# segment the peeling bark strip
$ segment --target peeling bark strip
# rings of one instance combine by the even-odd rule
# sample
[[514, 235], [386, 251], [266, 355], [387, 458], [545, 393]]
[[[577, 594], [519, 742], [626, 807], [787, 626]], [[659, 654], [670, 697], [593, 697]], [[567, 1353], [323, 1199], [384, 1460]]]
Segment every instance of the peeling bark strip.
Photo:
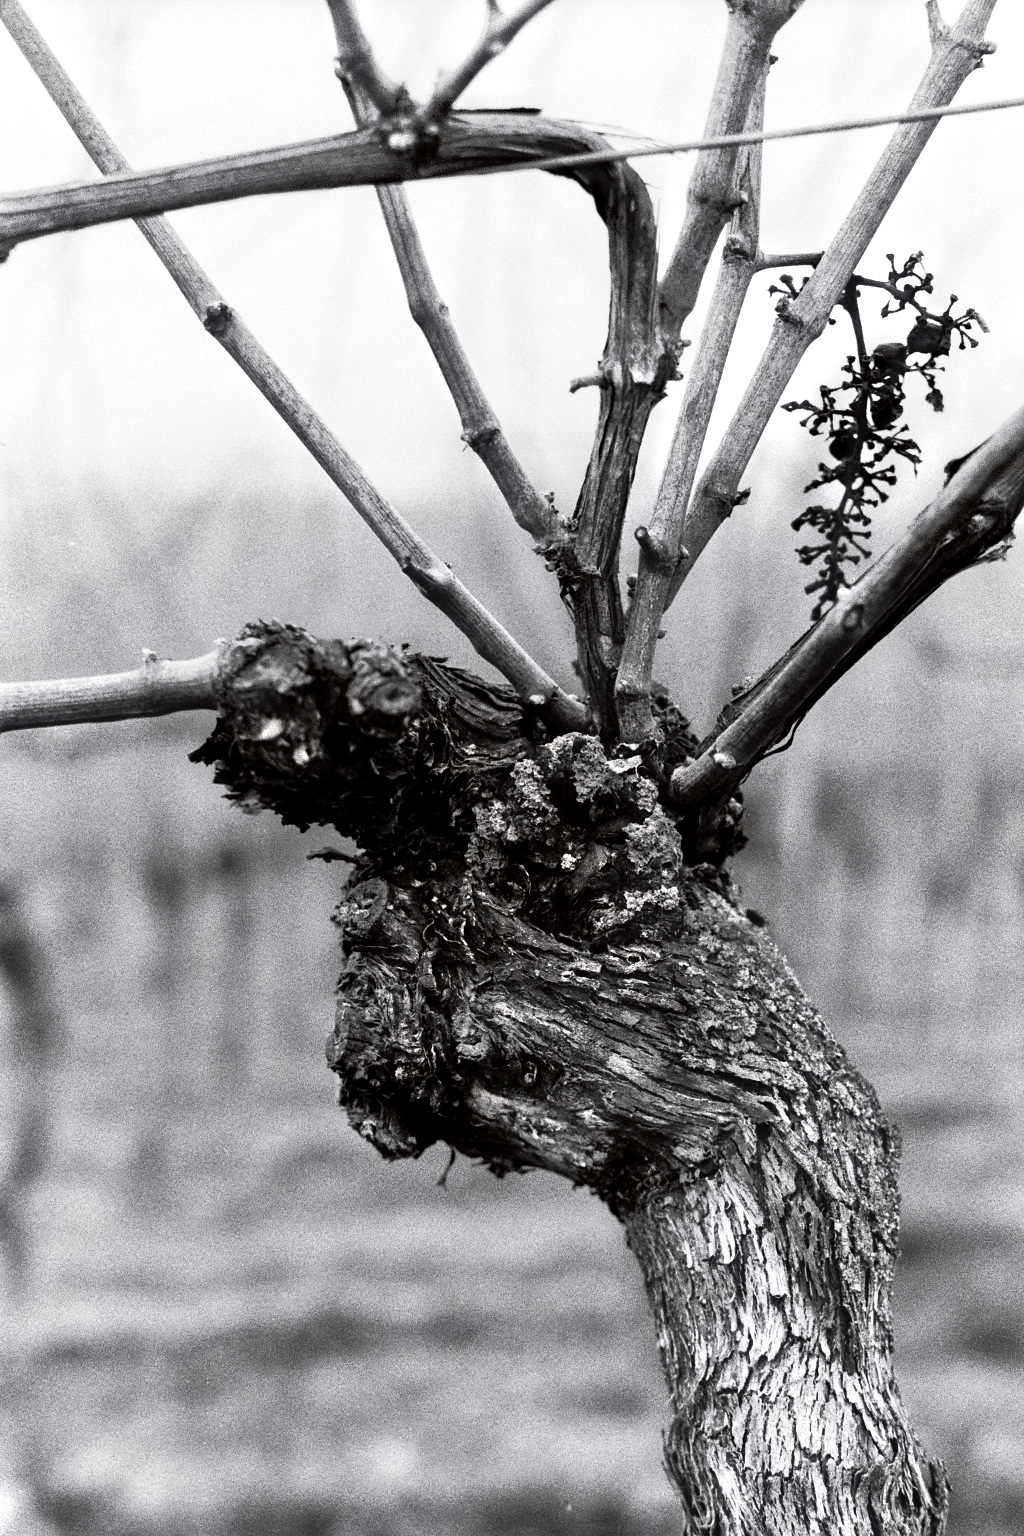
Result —
[[[346, 956], [329, 1055], [351, 1123], [387, 1157], [415, 1156], [439, 1139], [501, 1172], [543, 1167], [596, 1190], [621, 1221], [642, 1268], [656, 1313], [673, 1411], [665, 1453], [692, 1531], [724, 1536], [864, 1536], [938, 1536], [947, 1497], [941, 1465], [928, 1463], [908, 1426], [893, 1375], [890, 1300], [898, 1221], [897, 1147], [870, 1088], [849, 1065], [770, 941], [739, 912], [729, 878], [712, 862], [695, 863], [639, 755], [605, 753], [595, 738], [573, 733], [551, 739], [511, 693], [431, 660], [369, 644], [322, 643], [283, 626], [250, 626], [225, 695], [233, 701], [197, 759], [217, 766], [217, 779], [248, 808], [271, 807], [291, 823], [330, 823], [364, 848], [336, 915]], [[688, 734], [674, 716], [678, 752]]]
[[598, 420], [590, 459], [570, 525], [569, 547], [554, 557], [564, 596], [574, 618], [579, 668], [595, 719], [606, 740], [618, 735], [614, 683], [626, 630], [618, 575], [622, 528], [639, 454], [651, 412], [664, 393], [666, 381], [676, 376], [676, 351], [664, 345], [657, 326], [657, 227], [648, 190], [636, 172], [623, 164], [612, 168], [620, 174], [592, 181], [578, 173], [609, 229], [610, 307], [607, 340], [599, 368], [600, 396]]

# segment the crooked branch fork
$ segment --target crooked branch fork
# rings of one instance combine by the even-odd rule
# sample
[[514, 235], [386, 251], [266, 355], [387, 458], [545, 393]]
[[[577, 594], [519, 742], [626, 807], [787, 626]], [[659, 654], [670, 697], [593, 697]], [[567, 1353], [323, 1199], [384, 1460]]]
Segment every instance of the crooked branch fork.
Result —
[[[206, 329], [236, 361], [338, 487], [420, 591], [468, 637], [479, 654], [507, 678], [522, 698], [538, 702], [563, 729], [586, 725], [583, 706], [566, 694], [387, 502], [310, 405], [305, 401], [208, 277], [164, 217], [157, 217], [137, 221], [143, 234]], [[128, 173], [128, 165], [17, 0], [0, 0], [0, 17], [97, 167], [108, 177]]]
[[[458, 408], [465, 440], [478, 452], [513, 513], [553, 564], [575, 624], [579, 665], [594, 723], [607, 740], [656, 740], [658, 729], [650, 704], [650, 675], [663, 612], [736, 499], [740, 477], [801, 356], [821, 330], [860, 257], [944, 112], [961, 84], [991, 48], [983, 35], [996, 0], [969, 0], [951, 27], [927, 0], [932, 57], [909, 109], [831, 245], [824, 252], [773, 258], [759, 251], [760, 142], [781, 132], [763, 129], [765, 79], [771, 42], [803, 0], [758, 0], [730, 8], [722, 59], [680, 234], [660, 285], [657, 279], [657, 232], [646, 188], [624, 160], [668, 146], [621, 152], [576, 125], [515, 113], [450, 114], [459, 94], [548, 2], [532, 0], [506, 16], [490, 3], [481, 40], [422, 105], [383, 72], [350, 0], [329, 0], [343, 79], [359, 124], [354, 134], [150, 173], [132, 173], [16, 0], [0, 0], [0, 15], [105, 176], [105, 181], [0, 200], [0, 238], [8, 245], [55, 230], [133, 216], [202, 321], [278, 410], [417, 585], [558, 730], [586, 726], [585, 709], [556, 685], [388, 504], [264, 351], [160, 216], [165, 209], [273, 190], [376, 183], [409, 300]], [[608, 228], [611, 280], [610, 334], [599, 372], [599, 416], [591, 460], [573, 516], [565, 524], [531, 483], [488, 404], [432, 278], [400, 181], [532, 166], [570, 175], [590, 191]], [[636, 461], [651, 412], [674, 374], [681, 334], [721, 230], [730, 225], [714, 299], [694, 361], [654, 514], [640, 532], [639, 570], [628, 619], [619, 594], [619, 544]], [[747, 286], [757, 270], [804, 260], [815, 267], [803, 293], [783, 308], [769, 348], [695, 492], [692, 488], [710, 412]], [[793, 659], [789, 652], [694, 764], [676, 771], [672, 793], [678, 804], [718, 794], [778, 743], [793, 715]], [[835, 675], [836, 657], [821, 637], [798, 642], [801, 701], [821, 693]], [[873, 573], [897, 559], [891, 550], [857, 586], [872, 599], [854, 651], [885, 626], [884, 604], [900, 601]], [[848, 613], [828, 615], [810, 635], [850, 634]], [[921, 555], [912, 540], [897, 561], [907, 589], [906, 562]], [[984, 538], [967, 548], [980, 558]]]

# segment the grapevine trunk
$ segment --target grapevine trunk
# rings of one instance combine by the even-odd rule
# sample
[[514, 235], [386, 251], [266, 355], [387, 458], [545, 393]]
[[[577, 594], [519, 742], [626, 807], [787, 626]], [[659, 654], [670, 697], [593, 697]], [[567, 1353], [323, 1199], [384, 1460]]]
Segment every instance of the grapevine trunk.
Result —
[[222, 721], [200, 753], [235, 797], [302, 825], [328, 823], [360, 844], [357, 864], [336, 912], [345, 957], [328, 1054], [350, 1122], [388, 1158], [415, 1156], [439, 1140], [501, 1173], [543, 1167], [597, 1192], [621, 1223], [643, 1272], [659, 1333], [672, 1407], [664, 1458], [685, 1510], [684, 1530], [716, 1536], [940, 1536], [947, 1493], [942, 1465], [928, 1462], [906, 1420], [894, 1376], [890, 1302], [898, 1233], [897, 1143], [871, 1089], [848, 1062], [755, 916], [742, 910], [723, 860], [738, 839], [736, 799], [679, 822], [665, 803], [664, 781], [694, 742], [667, 700], [658, 706], [666, 743], [659, 751], [605, 750], [592, 735], [548, 736], [540, 719], [507, 692], [435, 661], [368, 644], [321, 643], [289, 628], [253, 626], [235, 646]]

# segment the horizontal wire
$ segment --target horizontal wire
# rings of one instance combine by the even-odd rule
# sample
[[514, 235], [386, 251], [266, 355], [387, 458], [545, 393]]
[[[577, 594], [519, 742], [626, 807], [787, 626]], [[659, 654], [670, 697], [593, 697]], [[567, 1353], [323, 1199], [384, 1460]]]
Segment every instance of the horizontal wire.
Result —
[[838, 120], [822, 124], [739, 133], [696, 140], [671, 143], [661, 142], [648, 146], [622, 150], [597, 151], [535, 160], [526, 160], [482, 168], [469, 174], [480, 175], [505, 174], [511, 171], [528, 170], [552, 171], [615, 163], [642, 157], [665, 156], [716, 149], [724, 149], [786, 139], [833, 134], [896, 124], [934, 121], [949, 116], [966, 115], [1024, 107], [1024, 96], [979, 103], [910, 110], [901, 113]]

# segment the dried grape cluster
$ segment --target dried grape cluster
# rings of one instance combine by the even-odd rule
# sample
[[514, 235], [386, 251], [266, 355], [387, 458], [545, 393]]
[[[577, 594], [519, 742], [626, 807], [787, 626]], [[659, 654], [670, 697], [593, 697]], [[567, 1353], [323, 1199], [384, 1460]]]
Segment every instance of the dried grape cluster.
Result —
[[[826, 436], [831, 462], [819, 462], [817, 476], [805, 488], [805, 493], [835, 485], [840, 495], [835, 505], [809, 505], [792, 523], [793, 530], [811, 529], [818, 537], [795, 551], [803, 565], [816, 568], [805, 591], [816, 598], [811, 620], [820, 619], [848, 584], [847, 570], [868, 557], [873, 510], [886, 500], [895, 483], [900, 459], [917, 469], [922, 453], [903, 420], [907, 378], [917, 373], [927, 385], [926, 402], [937, 412], [945, 405], [937, 377], [956, 337], [961, 350], [978, 345], [971, 329], [988, 330], [973, 307], [954, 315], [955, 294], [941, 313], [931, 312], [923, 298], [933, 293], [933, 274], [924, 270], [922, 253], [917, 252], [897, 270], [892, 254], [888, 255], [889, 273], [884, 281], [853, 274], [840, 305], [850, 317], [857, 350], [842, 366], [842, 383], [820, 386], [820, 404], [807, 400], [787, 402], [783, 410], [804, 413], [801, 423], [813, 437]], [[878, 289], [888, 294], [880, 318], [911, 312], [914, 321], [904, 342], [884, 342], [867, 351], [859, 300], [863, 289]], [[785, 273], [770, 290], [787, 303], [799, 293], [792, 277]]]

